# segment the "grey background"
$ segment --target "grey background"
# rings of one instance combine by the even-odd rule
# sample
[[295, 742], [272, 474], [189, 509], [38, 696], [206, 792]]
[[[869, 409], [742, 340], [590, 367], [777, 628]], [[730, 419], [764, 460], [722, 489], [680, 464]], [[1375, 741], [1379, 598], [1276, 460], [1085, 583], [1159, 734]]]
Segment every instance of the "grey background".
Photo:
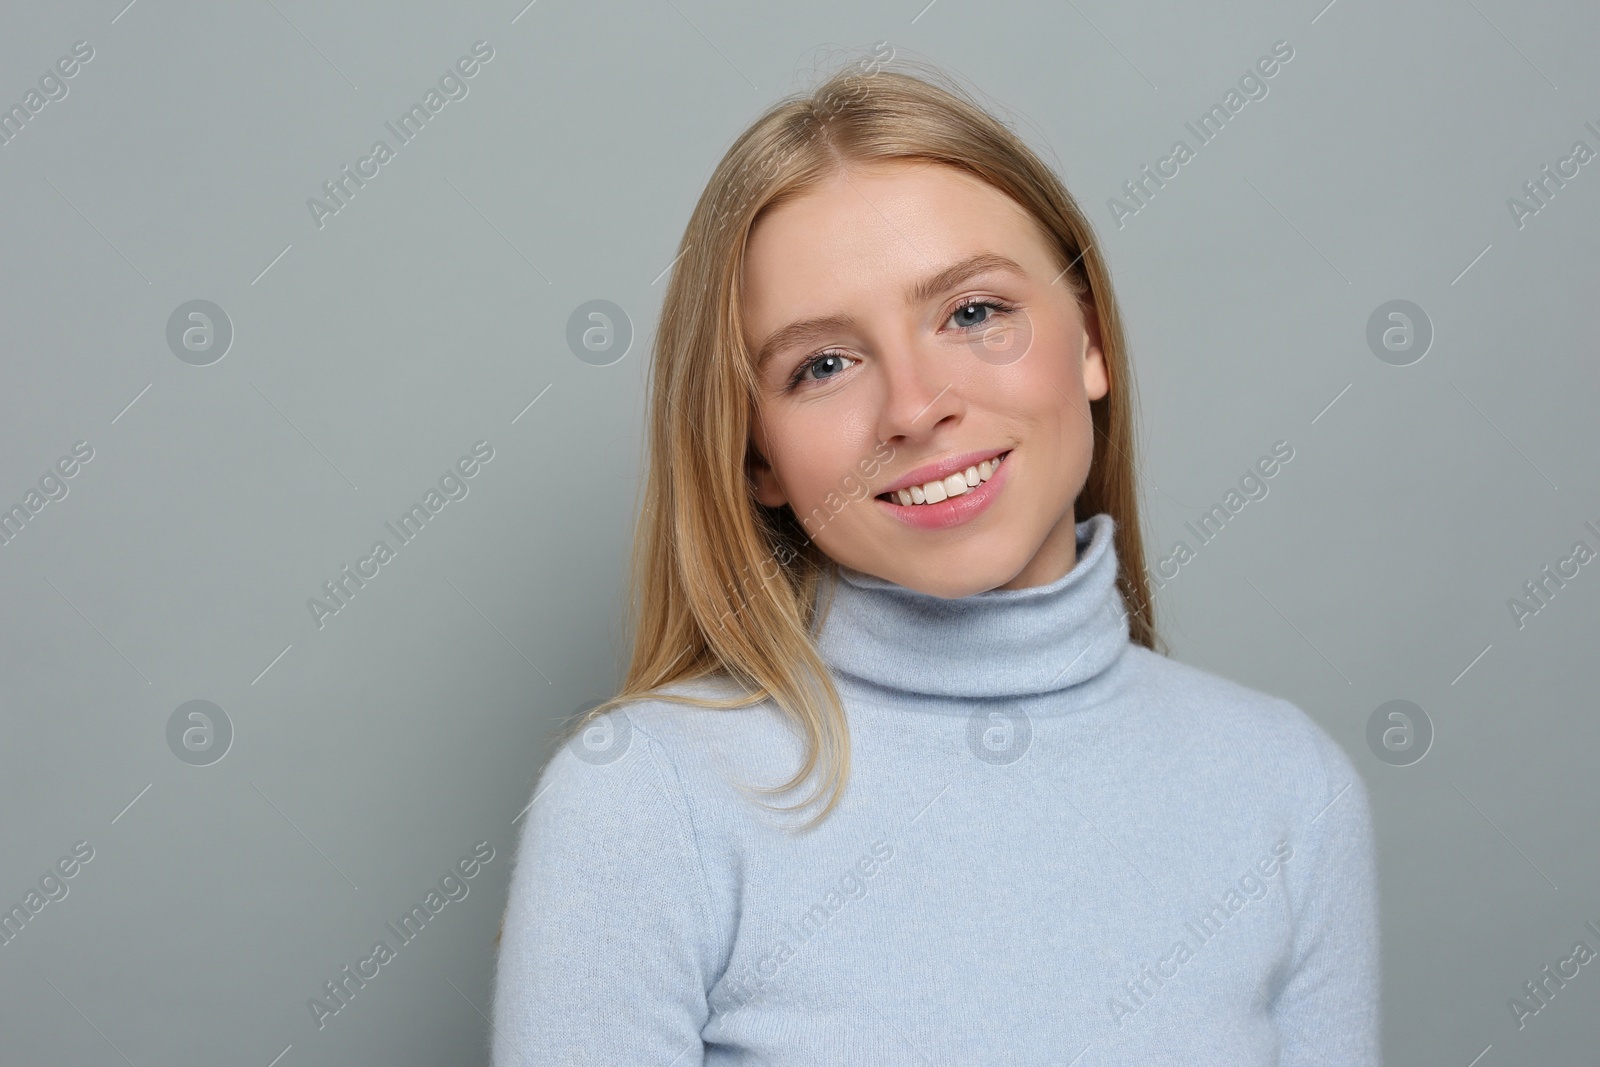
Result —
[[[1600, 962], [1590, 964], [1519, 1031], [1506, 1002], [1600, 923], [1595, 639], [1600, 563], [1590, 563], [1519, 630], [1507, 602], [1600, 525], [1595, 412], [1600, 160], [1589, 164], [1519, 229], [1506, 202], [1581, 139], [1600, 150], [1600, 9], [1582, 3], [1435, 2], [936, 4], [508, 3], [319, 5], [300, 0], [6, 5], [0, 41], [0, 106], [11, 107], [80, 39], [95, 55], [0, 154], [1, 505], [10, 508], [80, 439], [95, 455], [1, 553], [0, 904], [9, 909], [80, 839], [95, 855], [0, 955], [0, 1062], [19, 1063], [439, 1064], [485, 1061], [494, 939], [517, 831], [555, 722], [612, 691], [621, 673], [623, 582], [640, 458], [644, 373], [665, 275], [695, 197], [730, 140], [769, 103], [880, 42], [952, 69], [1051, 162], [1090, 213], [1115, 272], [1139, 381], [1147, 542], [1156, 559], [1281, 439], [1295, 457], [1157, 596], [1158, 618], [1178, 658], [1296, 701], [1348, 749], [1373, 792], [1380, 856], [1386, 1054], [1391, 1064], [1591, 1063], [1600, 1037]], [[481, 840], [496, 853], [470, 886], [320, 1031], [306, 1004]], [[495, 49], [469, 86], [320, 230], [305, 206], [480, 39]], [[1296, 52], [1255, 100], [1119, 230], [1106, 204], [1281, 39]], [[495, 450], [469, 486], [320, 630], [306, 605], [481, 439]], [[1408, 767], [1385, 764], [1366, 743], [1368, 717], [1393, 698], [1419, 704], [1436, 732], [1427, 756]], [[632, 320], [632, 350], [606, 367], [579, 360], [565, 341], [569, 316], [591, 299], [613, 300]], [[1366, 345], [1368, 316], [1393, 298], [1416, 302], [1436, 332], [1423, 360], [1393, 367]], [[206, 767], [183, 763], [166, 740], [174, 709], [197, 698], [220, 706], [235, 732], [226, 757]], [[168, 316], [196, 298], [219, 304], [235, 332], [222, 360], [193, 367], [166, 344]]]

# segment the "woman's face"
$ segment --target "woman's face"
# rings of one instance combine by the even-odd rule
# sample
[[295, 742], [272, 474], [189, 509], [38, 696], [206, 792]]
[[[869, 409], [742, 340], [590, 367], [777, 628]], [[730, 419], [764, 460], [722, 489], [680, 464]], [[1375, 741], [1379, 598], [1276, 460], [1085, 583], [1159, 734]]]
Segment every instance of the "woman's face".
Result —
[[[1088, 401], [1106, 395], [1109, 380], [1096, 326], [1057, 277], [1062, 272], [1027, 213], [998, 190], [951, 167], [919, 162], [896, 162], [855, 169], [765, 214], [751, 233], [742, 281], [745, 340], [761, 363], [750, 472], [758, 500], [769, 506], [789, 505], [815, 544], [835, 562], [941, 598], [1045, 584], [1066, 574], [1076, 562], [1074, 501], [1086, 482], [1094, 441]], [[979, 463], [1005, 453], [987, 482], [960, 475], [924, 490], [938, 477]], [[910, 477], [924, 503], [901, 504], [897, 490]]]

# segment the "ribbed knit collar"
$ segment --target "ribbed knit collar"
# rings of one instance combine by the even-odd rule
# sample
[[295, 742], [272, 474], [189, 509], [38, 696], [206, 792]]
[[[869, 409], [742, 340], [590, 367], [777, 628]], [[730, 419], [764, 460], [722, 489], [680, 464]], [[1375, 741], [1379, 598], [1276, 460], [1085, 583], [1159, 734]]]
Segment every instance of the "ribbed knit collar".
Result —
[[1116, 582], [1118, 567], [1113, 538], [1115, 522], [1103, 511], [1076, 524], [1078, 561], [1064, 576], [1046, 585], [1017, 589], [992, 589], [962, 598], [941, 598], [836, 564], [824, 579], [818, 598], [828, 606], [815, 640], [824, 659], [834, 671], [911, 697], [1008, 698], [1043, 695], [1083, 684], [1113, 667], [1129, 643], [1129, 626]]

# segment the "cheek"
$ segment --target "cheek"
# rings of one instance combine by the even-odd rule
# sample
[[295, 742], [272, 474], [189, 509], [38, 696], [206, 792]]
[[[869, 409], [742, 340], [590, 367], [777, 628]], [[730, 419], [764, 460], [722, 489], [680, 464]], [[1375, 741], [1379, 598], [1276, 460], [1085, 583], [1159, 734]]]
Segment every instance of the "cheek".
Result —
[[790, 509], [809, 537], [827, 554], [854, 543], [854, 530], [871, 505], [870, 483], [863, 477], [853, 455], [841, 452], [836, 443], [826, 452], [816, 448], [804, 448], [795, 454], [787, 472], [786, 493]]
[[1008, 366], [988, 369], [987, 380], [981, 386], [985, 406], [994, 412], [1013, 420], [1022, 431], [1047, 448], [1076, 448], [1084, 433], [1093, 434], [1082, 376], [1075, 365], [1076, 354], [1058, 339], [1041, 337], [1026, 357]]
[[1013, 366], [1014, 375], [1008, 385], [1021, 403], [1033, 411], [1042, 411], [1060, 405], [1067, 411], [1085, 408], [1087, 404], [1079, 351], [1074, 347], [1064, 328], [1057, 326], [1048, 331], [1041, 331], [1028, 355]]
[[773, 451], [775, 471], [796, 511], [807, 510], [821, 504], [832, 494], [840, 496], [853, 492], [859, 496], [864, 490], [846, 435], [834, 419], [821, 417], [821, 412], [806, 412], [769, 425], [768, 432]]

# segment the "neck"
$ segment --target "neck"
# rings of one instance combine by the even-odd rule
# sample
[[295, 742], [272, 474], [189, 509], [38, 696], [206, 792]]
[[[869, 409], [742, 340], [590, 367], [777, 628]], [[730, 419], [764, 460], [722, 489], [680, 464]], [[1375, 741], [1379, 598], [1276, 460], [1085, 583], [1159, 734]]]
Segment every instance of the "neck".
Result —
[[1078, 556], [1078, 526], [1070, 513], [1064, 520], [1058, 523], [1032, 558], [1015, 577], [997, 588], [1009, 590], [1050, 584], [1069, 572], [1076, 564]]
[[1117, 584], [1118, 562], [1114, 547], [1115, 520], [1105, 512], [1075, 524], [1072, 562], [1061, 576], [1044, 584], [998, 588], [955, 599], [916, 591], [835, 563], [819, 589], [818, 650], [834, 672], [907, 697], [1018, 698], [1053, 693], [1090, 683], [1111, 669], [1128, 645], [1129, 627]]

